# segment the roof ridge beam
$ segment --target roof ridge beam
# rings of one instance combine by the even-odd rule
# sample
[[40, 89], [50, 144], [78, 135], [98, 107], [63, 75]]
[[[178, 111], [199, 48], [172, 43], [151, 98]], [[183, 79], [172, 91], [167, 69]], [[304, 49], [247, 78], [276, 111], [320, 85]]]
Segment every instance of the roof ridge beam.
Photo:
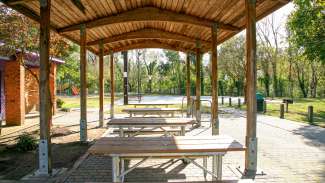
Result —
[[[117, 42], [126, 40], [147, 39], [157, 39], [168, 40], [168, 39], [172, 40], [176, 40], [182, 42], [192, 43], [195, 44], [196, 42], [196, 38], [189, 37], [182, 34], [169, 32], [160, 29], [148, 28], [144, 28], [146, 29], [142, 29], [113, 36], [98, 40], [92, 41], [86, 44], [89, 46], [96, 45], [102, 40], [104, 44]], [[206, 47], [210, 47], [211, 42], [201, 40], [203, 46]]]
[[166, 10], [162, 10], [158, 8], [154, 7], [142, 7], [144, 8], [139, 8], [124, 12], [118, 14], [105, 17], [98, 18], [93, 20], [82, 22], [72, 25], [58, 29], [59, 33], [69, 32], [78, 30], [81, 24], [85, 24], [87, 28], [93, 28], [113, 24], [130, 22], [145, 21], [154, 21], [171, 22], [175, 22], [203, 27], [209, 28], [210, 29], [213, 24], [217, 23], [220, 29], [223, 29], [233, 31], [238, 31], [241, 29], [232, 25], [223, 23], [221, 22], [217, 22], [191, 15], [178, 13], [172, 11]]

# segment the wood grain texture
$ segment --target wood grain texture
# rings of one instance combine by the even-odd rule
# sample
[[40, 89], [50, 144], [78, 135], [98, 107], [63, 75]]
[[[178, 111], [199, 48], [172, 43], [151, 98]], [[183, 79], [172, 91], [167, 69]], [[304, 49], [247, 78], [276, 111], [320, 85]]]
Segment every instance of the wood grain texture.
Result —
[[108, 123], [109, 127], [111, 125], [135, 125], [133, 126], [142, 125], [155, 125], [159, 126], [166, 125], [181, 125], [194, 124], [195, 122], [195, 120], [191, 118], [121, 118], [117, 119], [111, 119]]
[[[219, 23], [220, 29], [218, 31], [217, 44], [219, 44], [246, 28], [245, 13], [245, 0], [237, 0], [239, 1], [227, 0], [173, 1], [159, 0], [95, 0], [85, 0], [81, 1], [85, 9], [85, 14], [70, 1], [64, 0], [52, 0], [51, 5], [51, 20], [50, 22], [52, 30], [63, 32], [60, 34], [79, 44], [80, 42], [79, 25], [83, 23], [87, 23], [87, 43], [106, 38], [108, 39], [115, 36], [147, 28], [161, 30], [175, 34], [185, 36], [189, 38], [198, 39], [202, 41], [211, 41], [211, 30], [210, 28], [213, 23]], [[12, 8], [39, 22], [40, 9], [38, 0], [1, 0], [6, 4]], [[256, 19], [258, 20], [273, 12], [286, 4], [290, 0], [257, 0], [256, 7]], [[131, 41], [121, 40], [115, 44], [108, 43], [104, 46], [105, 50], [122, 51], [123, 47], [131, 49], [150, 47], [150, 44], [137, 44], [144, 40], [138, 39]], [[156, 44], [157, 47], [173, 49], [174, 48], [179, 51], [195, 50], [195, 45], [185, 41], [181, 42], [170, 39], [166, 40], [158, 39], [162, 44]], [[91, 45], [86, 48], [98, 55], [99, 52], [98, 45]], [[209, 51], [208, 49], [201, 51]], [[130, 46], [135, 44], [137, 46]]]
[[133, 137], [104, 137], [97, 141], [88, 151], [92, 154], [124, 154], [147, 153], [153, 154], [156, 153], [189, 153], [212, 152], [242, 151], [246, 148], [237, 141], [232, 138], [228, 136], [177, 136], [175, 137]]

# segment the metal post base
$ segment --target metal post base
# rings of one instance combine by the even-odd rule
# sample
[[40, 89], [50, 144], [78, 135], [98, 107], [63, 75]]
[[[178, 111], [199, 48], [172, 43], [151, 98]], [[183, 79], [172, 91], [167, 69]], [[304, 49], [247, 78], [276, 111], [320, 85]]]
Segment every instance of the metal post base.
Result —
[[248, 148], [246, 149], [245, 160], [245, 170], [244, 172], [245, 176], [254, 177], [255, 177], [257, 169], [257, 138], [255, 137], [246, 137], [246, 145]]

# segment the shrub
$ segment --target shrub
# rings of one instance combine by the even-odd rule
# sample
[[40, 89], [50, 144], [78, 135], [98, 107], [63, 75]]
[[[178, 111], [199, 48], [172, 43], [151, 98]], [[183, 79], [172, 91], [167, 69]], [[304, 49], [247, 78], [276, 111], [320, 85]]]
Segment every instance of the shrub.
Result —
[[58, 108], [62, 108], [62, 107], [64, 103], [65, 102], [61, 99], [57, 99], [56, 102]]
[[18, 141], [16, 145], [17, 150], [21, 152], [25, 152], [35, 150], [37, 147], [37, 141], [32, 135], [25, 133], [23, 134], [18, 137]]

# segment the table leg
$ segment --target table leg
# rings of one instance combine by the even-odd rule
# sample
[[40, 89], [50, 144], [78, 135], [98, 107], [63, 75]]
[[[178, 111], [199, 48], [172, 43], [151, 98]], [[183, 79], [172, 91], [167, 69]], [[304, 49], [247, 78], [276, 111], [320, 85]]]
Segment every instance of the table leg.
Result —
[[185, 130], [185, 126], [181, 126], [181, 136], [185, 136], [185, 132], [186, 134]]
[[124, 137], [124, 132], [122, 127], [120, 127], [119, 130], [119, 135], [120, 137]]
[[[212, 158], [212, 171], [214, 175], [217, 175], [217, 155], [213, 155]], [[215, 181], [217, 180], [216, 177], [212, 177], [212, 180]]]
[[[122, 174], [125, 170], [125, 160], [122, 158], [120, 158], [121, 167], [121, 171], [120, 174]], [[121, 177], [121, 182], [124, 182], [124, 177], [125, 176]]]
[[218, 155], [217, 160], [218, 158], [217, 165], [217, 180], [220, 181], [222, 180], [222, 155]]
[[171, 117], [174, 117], [175, 116], [173, 111], [171, 114]]
[[[206, 170], [207, 169], [207, 157], [203, 157], [203, 166]], [[204, 178], [206, 179], [207, 173], [205, 169], [204, 171], [203, 169]]]
[[119, 176], [120, 174], [120, 169], [119, 160], [120, 162], [119, 156], [113, 156], [112, 159], [112, 181], [115, 182], [121, 182], [121, 180]]

